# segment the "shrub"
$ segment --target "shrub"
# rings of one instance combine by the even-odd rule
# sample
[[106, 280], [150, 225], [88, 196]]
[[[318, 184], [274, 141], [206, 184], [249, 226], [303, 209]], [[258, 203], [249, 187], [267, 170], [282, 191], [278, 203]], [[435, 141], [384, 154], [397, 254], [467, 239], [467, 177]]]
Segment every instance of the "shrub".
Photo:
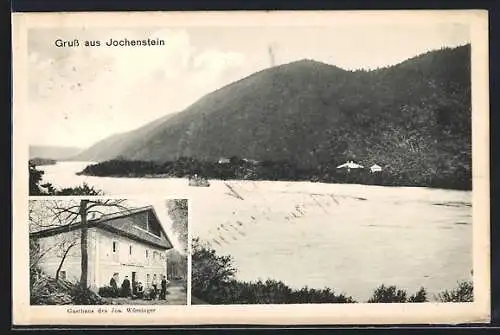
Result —
[[72, 304], [72, 298], [67, 289], [63, 286], [61, 282], [51, 278], [45, 277], [40, 277], [35, 279], [31, 286], [30, 291], [30, 301], [31, 305], [65, 305]]
[[218, 256], [215, 251], [207, 244], [202, 243], [199, 239], [194, 239], [192, 246], [192, 294], [195, 296], [212, 303], [221, 303], [225, 295], [224, 291], [226, 286], [233, 278], [236, 270], [233, 266], [231, 257], [227, 256]]
[[115, 297], [116, 295], [116, 293], [113, 287], [109, 286], [103, 286], [98, 289], [98, 292], [99, 296], [106, 298], [109, 297]]
[[100, 191], [91, 186], [85, 183], [84, 183], [80, 186], [79, 186], [68, 188], [64, 188], [60, 190], [56, 190], [54, 191], [56, 195], [102, 195], [104, 194]]
[[376, 288], [371, 298], [366, 302], [371, 303], [404, 303], [407, 299], [407, 295], [406, 291], [399, 289], [395, 286], [386, 286], [383, 284], [377, 288]]
[[428, 301], [427, 297], [427, 293], [425, 289], [426, 288], [421, 287], [416, 293], [409, 298], [407, 302], [418, 303], [422, 302], [426, 302]]
[[71, 304], [78, 305], [92, 305], [103, 304], [104, 300], [97, 294], [88, 288], [82, 288], [80, 285], [71, 283], [60, 279], [56, 279], [43, 275], [33, 281], [30, 290], [30, 303], [33, 305], [67, 305]]
[[84, 287], [77, 284], [72, 286], [69, 292], [72, 298], [73, 304], [78, 305], [99, 305], [104, 303], [103, 299], [99, 295], [94, 292], [88, 287]]
[[442, 302], [473, 302], [473, 285], [472, 281], [459, 281], [457, 287], [451, 290], [445, 290], [438, 294], [438, 300]]
[[409, 297], [407, 292], [402, 289], [398, 289], [395, 285], [390, 286], [386, 286], [383, 284], [375, 289], [371, 298], [366, 302], [371, 303], [411, 303], [428, 302], [426, 289], [422, 287], [414, 294]]

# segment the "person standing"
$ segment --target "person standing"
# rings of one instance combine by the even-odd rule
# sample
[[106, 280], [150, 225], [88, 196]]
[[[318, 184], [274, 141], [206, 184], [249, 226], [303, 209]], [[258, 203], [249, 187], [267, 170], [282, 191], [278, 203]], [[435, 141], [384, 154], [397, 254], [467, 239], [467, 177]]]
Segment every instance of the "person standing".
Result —
[[164, 276], [163, 274], [161, 282], [161, 286], [160, 299], [162, 300], [166, 300], [166, 294], [167, 282], [165, 274]]
[[158, 281], [155, 273], [153, 276], [152, 282], [153, 292], [153, 299], [155, 299], [157, 298], [158, 290]]
[[119, 293], [118, 284], [118, 273], [114, 273], [111, 279], [110, 280], [110, 285], [112, 288], [113, 293], [113, 297], [118, 297]]
[[137, 287], [137, 297], [141, 299], [144, 298], [144, 288], [141, 282], [138, 282]]
[[122, 288], [122, 297], [130, 297], [131, 295], [131, 286], [130, 281], [128, 278], [128, 276], [125, 276], [125, 279], [123, 280], [121, 290]]

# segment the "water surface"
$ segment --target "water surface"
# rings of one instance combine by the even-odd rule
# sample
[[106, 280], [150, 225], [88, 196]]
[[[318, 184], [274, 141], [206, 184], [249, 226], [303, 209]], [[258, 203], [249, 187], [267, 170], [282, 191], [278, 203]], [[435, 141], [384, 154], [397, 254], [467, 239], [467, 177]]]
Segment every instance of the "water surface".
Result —
[[306, 286], [317, 288], [329, 287], [338, 292], [345, 292], [359, 301], [365, 301], [379, 284], [395, 285], [413, 292], [423, 285], [431, 294], [455, 287], [458, 280], [469, 279], [472, 268], [472, 223], [471, 192], [413, 187], [397, 187], [297, 182], [250, 181], [211, 181], [211, 187], [189, 187], [186, 179], [172, 178], [122, 178], [79, 176], [75, 174], [90, 163], [84, 162], [62, 162], [55, 165], [39, 167], [45, 171], [44, 179], [57, 187], [72, 187], [86, 182], [109, 195], [154, 195], [160, 197], [188, 197], [191, 201], [190, 209], [192, 234], [210, 242], [219, 253], [232, 255], [238, 270], [237, 277], [242, 280], [278, 279], [295, 288]]

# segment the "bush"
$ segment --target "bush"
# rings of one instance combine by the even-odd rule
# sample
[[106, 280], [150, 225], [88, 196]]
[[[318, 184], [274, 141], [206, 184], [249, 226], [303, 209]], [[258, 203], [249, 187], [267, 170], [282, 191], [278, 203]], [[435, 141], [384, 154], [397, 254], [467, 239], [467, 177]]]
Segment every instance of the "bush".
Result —
[[412, 303], [427, 302], [427, 294], [426, 290], [422, 287], [414, 294], [409, 297], [405, 290], [399, 289], [395, 286], [386, 286], [382, 284], [382, 285], [375, 289], [373, 294], [371, 298], [366, 302], [371, 303]]
[[426, 288], [421, 287], [416, 293], [409, 298], [407, 302], [418, 303], [422, 302], [426, 302], [428, 301], [427, 297], [427, 293], [425, 289]]
[[113, 287], [109, 286], [103, 286], [98, 289], [98, 292], [99, 296], [106, 298], [109, 297], [116, 297], [116, 293]]
[[79, 186], [68, 188], [64, 188], [60, 190], [55, 190], [55, 195], [103, 195], [102, 191], [97, 190], [93, 187], [85, 183], [84, 183], [80, 186]]
[[227, 288], [226, 287], [233, 278], [237, 270], [233, 267], [231, 257], [227, 256], [218, 256], [215, 251], [207, 244], [202, 243], [199, 239], [194, 239], [192, 246], [192, 294], [200, 299], [208, 301], [212, 303], [219, 303], [223, 302], [226, 295], [224, 292]]
[[80, 285], [71, 283], [60, 279], [57, 280], [47, 276], [40, 276], [39, 278], [35, 279], [30, 289], [30, 303], [33, 305], [92, 305], [104, 304], [104, 300], [97, 294], [88, 288], [82, 288]]
[[386, 286], [383, 284], [377, 288], [376, 288], [371, 298], [366, 302], [371, 303], [404, 303], [407, 299], [407, 295], [406, 291], [399, 289], [395, 286]]
[[438, 300], [442, 302], [473, 302], [474, 298], [473, 295], [473, 285], [472, 281], [460, 281], [455, 289], [449, 290], [445, 290], [438, 294]]
[[72, 298], [67, 289], [63, 286], [61, 282], [51, 278], [41, 277], [33, 281], [30, 291], [30, 301], [31, 305], [67, 305], [72, 304]]
[[99, 305], [104, 303], [103, 299], [99, 295], [94, 292], [88, 287], [84, 287], [78, 284], [72, 286], [70, 290], [70, 296], [71, 294], [73, 304], [78, 305]]

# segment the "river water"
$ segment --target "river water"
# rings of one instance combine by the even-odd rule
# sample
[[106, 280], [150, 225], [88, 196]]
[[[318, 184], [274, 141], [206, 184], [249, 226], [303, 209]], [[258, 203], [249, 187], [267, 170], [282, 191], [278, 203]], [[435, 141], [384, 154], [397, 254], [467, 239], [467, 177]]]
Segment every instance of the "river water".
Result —
[[119, 178], [78, 176], [74, 173], [82, 170], [89, 162], [60, 162], [55, 165], [39, 167], [45, 171], [44, 180], [58, 187], [70, 187], [86, 183], [112, 196], [144, 195], [165, 198], [190, 198], [190, 233], [210, 242], [217, 253], [231, 255], [238, 270], [237, 278], [243, 280], [278, 279], [295, 288], [306, 286], [313, 288], [329, 287], [338, 292], [344, 292], [359, 301], [366, 301], [380, 284], [395, 285], [412, 293], [423, 285], [432, 296], [444, 289], [454, 288], [459, 280], [470, 279], [472, 267], [472, 192], [412, 187], [391, 187], [300, 182], [250, 181], [211, 181], [211, 187], [189, 187], [186, 179], [170, 178]]

